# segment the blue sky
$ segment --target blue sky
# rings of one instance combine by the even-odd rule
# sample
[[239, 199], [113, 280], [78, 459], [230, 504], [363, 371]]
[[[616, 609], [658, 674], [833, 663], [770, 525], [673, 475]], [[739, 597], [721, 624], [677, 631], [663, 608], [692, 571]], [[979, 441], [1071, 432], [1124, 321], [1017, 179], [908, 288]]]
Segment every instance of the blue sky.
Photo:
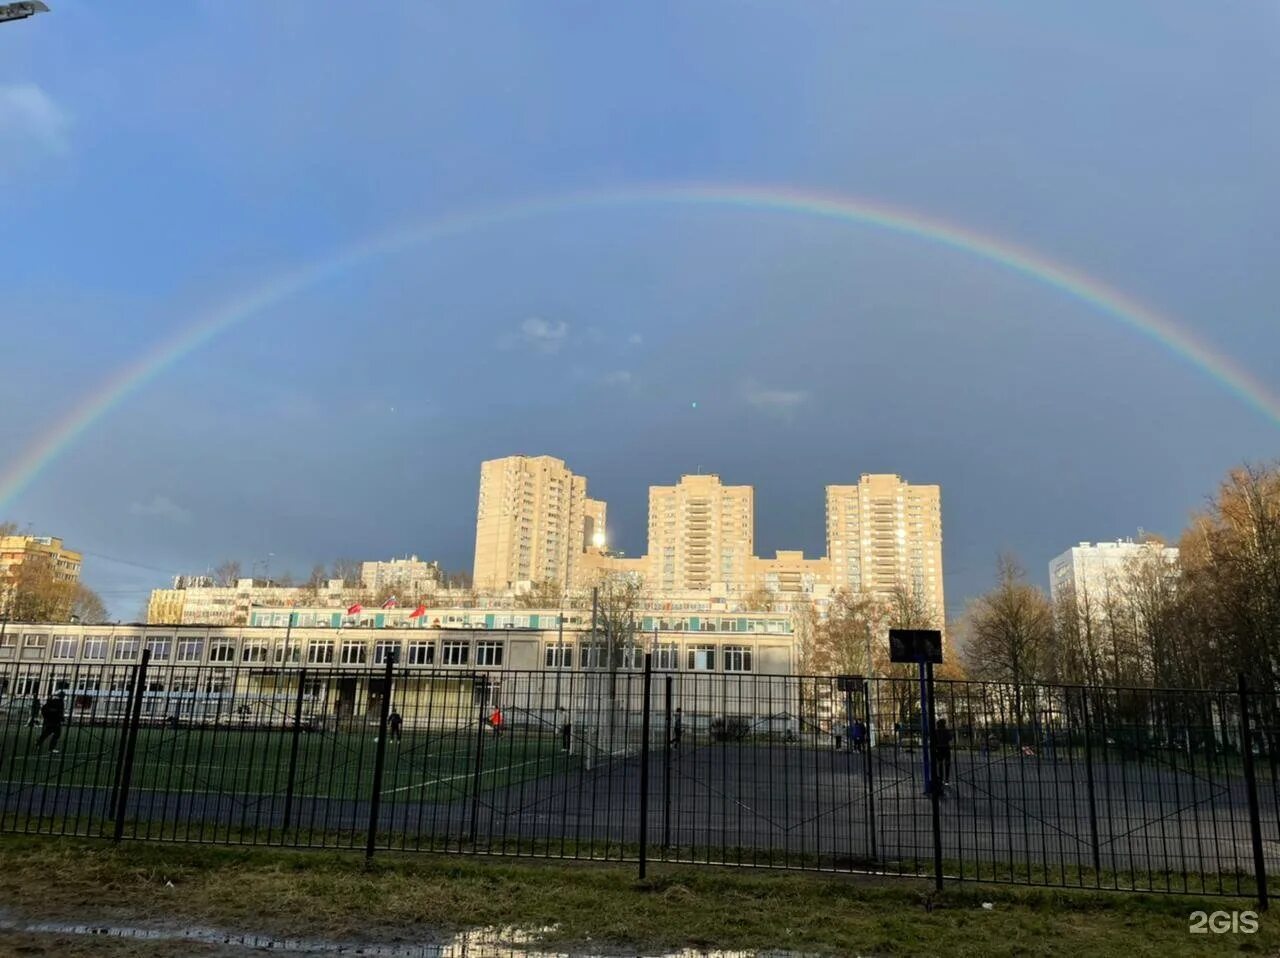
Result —
[[[437, 216], [556, 192], [678, 182], [749, 183], [869, 197], [1006, 239], [1092, 275], [1181, 322], [1274, 387], [1280, 367], [1280, 194], [1279, 13], [1256, 2], [1038, 5], [926, 3], [384, 3], [332, 18], [305, 2], [168, 4], [58, 0], [51, 14], [0, 27], [0, 230], [9, 265], [0, 288], [0, 470], [118, 368], [221, 302], [352, 243]], [[882, 231], [759, 211], [646, 206], [560, 211], [413, 247], [334, 276], [232, 329], [125, 400], [7, 507], [8, 517], [87, 550], [85, 576], [126, 620], [170, 573], [199, 571], [227, 556], [304, 574], [314, 561], [412, 552], [469, 566], [479, 460], [515, 452], [563, 456], [609, 504], [614, 543], [633, 554], [643, 552], [647, 485], [701, 469], [757, 488], [757, 547], [823, 549], [822, 486], [879, 470], [942, 485], [948, 605], [955, 610], [988, 584], [997, 550], [1013, 549], [1039, 580], [1050, 557], [1076, 541], [1155, 531], [1173, 535], [1233, 463], [1276, 457], [1278, 429], [1202, 373], [1084, 304], [971, 257]]]

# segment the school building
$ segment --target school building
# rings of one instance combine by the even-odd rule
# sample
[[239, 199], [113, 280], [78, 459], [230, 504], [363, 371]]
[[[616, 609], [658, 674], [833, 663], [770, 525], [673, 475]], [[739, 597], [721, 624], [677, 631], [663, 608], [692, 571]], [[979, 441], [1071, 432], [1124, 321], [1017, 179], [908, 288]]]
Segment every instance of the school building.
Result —
[[644, 653], [652, 653], [654, 708], [662, 711], [669, 687], [672, 708], [683, 708], [690, 726], [735, 714], [772, 726], [794, 712], [784, 679], [795, 672], [794, 637], [790, 617], [783, 613], [723, 614], [673, 611], [637, 612], [633, 644], [610, 652], [590, 628], [590, 611], [435, 609], [415, 620], [406, 609], [371, 610], [352, 616], [330, 608], [254, 608], [245, 627], [99, 626], [7, 623], [0, 639], [0, 707], [16, 708], [36, 694], [44, 697], [56, 688], [68, 690], [72, 719], [105, 720], [126, 708], [133, 670], [145, 648], [150, 651], [143, 706], [147, 719], [289, 725], [298, 711], [310, 723], [378, 718], [385, 683], [378, 671], [391, 657], [396, 664], [392, 700], [408, 726], [466, 725], [479, 712], [498, 705], [513, 723], [556, 727], [566, 717], [578, 722], [607, 698], [615, 715], [639, 715]]

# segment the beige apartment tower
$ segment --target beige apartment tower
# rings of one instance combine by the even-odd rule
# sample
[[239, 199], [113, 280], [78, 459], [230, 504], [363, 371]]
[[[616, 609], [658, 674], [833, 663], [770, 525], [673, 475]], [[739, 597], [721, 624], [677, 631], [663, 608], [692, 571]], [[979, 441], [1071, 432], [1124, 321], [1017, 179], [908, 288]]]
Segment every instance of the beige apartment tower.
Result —
[[936, 485], [913, 485], [892, 474], [862, 474], [858, 485], [828, 485], [826, 491], [827, 550], [833, 587], [885, 596], [899, 586], [922, 598], [931, 611], [938, 629], [944, 627], [945, 611], [942, 570], [940, 488]]
[[598, 532], [602, 534], [606, 504], [586, 498], [587, 480], [568, 469], [562, 460], [548, 456], [524, 456], [518, 455], [482, 462], [477, 517], [473, 585], [481, 591], [502, 591], [519, 588], [521, 583], [553, 582], [567, 589], [576, 581], [584, 553]]
[[685, 475], [675, 486], [651, 486], [649, 492], [648, 563], [648, 586], [657, 591], [710, 590], [715, 584], [723, 584], [730, 593], [749, 589], [754, 533], [754, 500], [752, 486], [725, 486], [716, 475]]

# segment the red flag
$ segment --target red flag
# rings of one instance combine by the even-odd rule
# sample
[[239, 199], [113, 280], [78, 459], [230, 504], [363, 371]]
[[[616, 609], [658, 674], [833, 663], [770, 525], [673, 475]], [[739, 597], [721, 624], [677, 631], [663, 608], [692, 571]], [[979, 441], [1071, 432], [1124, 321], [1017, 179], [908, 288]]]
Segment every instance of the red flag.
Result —
[[395, 596], [389, 596], [380, 607], [384, 609], [394, 608], [397, 604], [397, 600]]
[[422, 617], [426, 614], [426, 608], [425, 604], [419, 604], [415, 610], [409, 616], [410, 619]]
[[356, 603], [347, 608], [347, 615], [354, 615], [359, 614], [363, 609], [363, 605]]

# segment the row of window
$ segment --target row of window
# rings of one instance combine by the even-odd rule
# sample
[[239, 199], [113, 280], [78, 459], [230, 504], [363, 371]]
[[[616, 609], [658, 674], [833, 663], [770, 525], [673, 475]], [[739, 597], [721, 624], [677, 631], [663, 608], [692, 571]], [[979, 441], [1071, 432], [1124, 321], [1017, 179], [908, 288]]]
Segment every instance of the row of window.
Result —
[[[301, 663], [303, 659], [310, 664], [368, 664], [370, 651], [366, 640], [319, 640], [285, 643], [262, 639], [246, 639], [240, 644], [233, 638], [178, 638], [159, 636], [145, 638], [145, 648], [151, 652], [151, 661], [187, 663]], [[79, 649], [81, 661], [131, 663], [139, 660], [144, 640], [137, 636], [86, 635], [82, 638], [56, 635], [52, 637], [51, 659], [55, 661], [75, 661]], [[502, 666], [504, 659], [504, 640], [445, 639], [440, 644], [440, 663], [448, 665]], [[48, 633], [9, 633], [0, 640], [0, 659], [44, 660], [50, 641]], [[435, 663], [437, 641], [425, 639], [409, 641], [406, 660], [409, 664], [426, 665]], [[400, 655], [402, 642], [386, 640], [375, 643], [372, 650], [374, 664], [383, 664], [389, 654]]]
[[[718, 652], [725, 672], [753, 672], [753, 651], [748, 646], [691, 646], [686, 651], [685, 668], [690, 671], [715, 671]], [[652, 667], [657, 670], [674, 671], [680, 668], [679, 646], [675, 644], [660, 644], [652, 647]], [[569, 669], [574, 667], [574, 646], [551, 644], [545, 649], [544, 664], [547, 668]], [[606, 649], [598, 647], [581, 648], [579, 667], [586, 669], [596, 669], [608, 666]], [[645, 648], [630, 646], [619, 651], [619, 668], [633, 670], [643, 668]]]
[[[504, 664], [505, 642], [493, 639], [410, 640], [405, 648], [399, 640], [380, 640], [371, 649], [364, 640], [316, 640], [285, 643], [262, 639], [247, 639], [240, 643], [231, 638], [215, 638], [207, 640], [194, 638], [149, 637], [144, 641], [153, 662], [276, 664], [368, 664], [383, 665], [391, 655], [409, 665], [435, 665], [438, 644], [440, 665], [499, 667]], [[77, 642], [81, 641], [81, 661], [131, 663], [138, 660], [144, 640], [135, 636], [118, 636], [112, 645], [109, 636], [85, 635], [82, 641], [73, 636], [53, 636], [51, 660], [58, 661], [76, 660]], [[724, 672], [752, 672], [752, 648], [745, 646], [694, 645], [686, 649], [685, 668], [691, 671], [715, 671], [718, 652]], [[547, 645], [544, 662], [547, 668], [574, 668], [575, 645], [554, 643]], [[679, 646], [674, 643], [662, 643], [652, 646], [654, 669], [677, 670], [680, 666]], [[23, 633], [21, 637], [22, 659], [42, 660], [50, 637], [44, 633]], [[596, 646], [581, 648], [579, 667], [589, 669], [608, 666], [606, 649]], [[619, 652], [619, 666], [627, 670], [643, 667], [644, 648], [630, 645]], [[0, 658], [13, 658], [12, 651], [19, 646], [19, 635], [9, 633], [0, 644]]]

